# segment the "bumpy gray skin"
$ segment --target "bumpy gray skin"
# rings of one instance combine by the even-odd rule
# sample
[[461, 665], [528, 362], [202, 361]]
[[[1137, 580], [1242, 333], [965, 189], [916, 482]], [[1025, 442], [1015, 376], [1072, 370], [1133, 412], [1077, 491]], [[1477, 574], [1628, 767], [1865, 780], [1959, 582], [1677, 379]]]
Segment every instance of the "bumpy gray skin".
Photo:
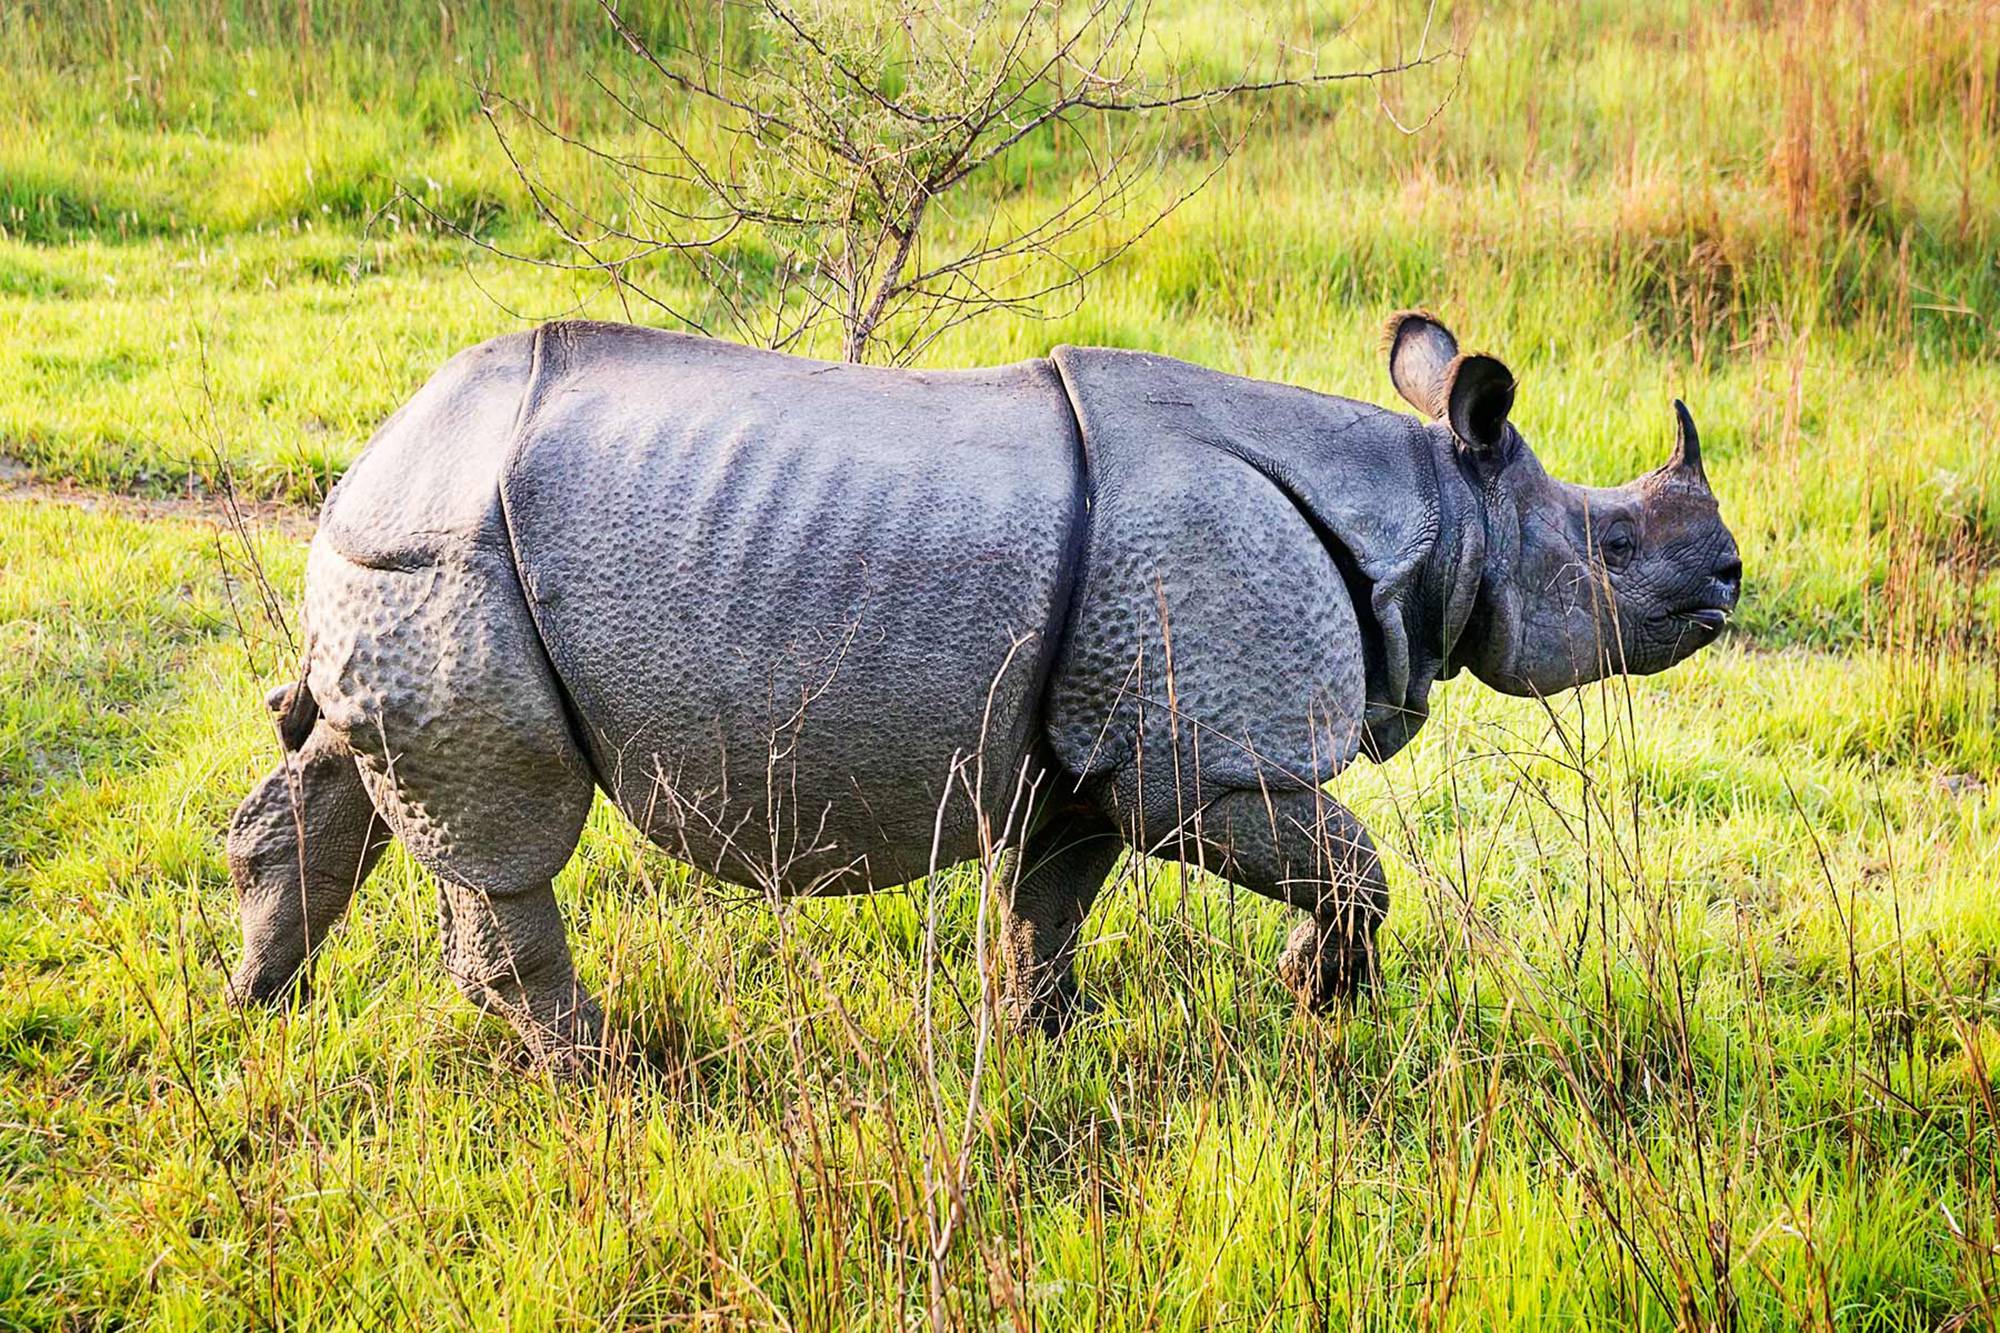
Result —
[[1072, 956], [1093, 899], [1124, 850], [1188, 861], [1307, 913], [1279, 961], [1280, 975], [1311, 1007], [1326, 1007], [1372, 979], [1388, 890], [1369, 834], [1322, 786], [1358, 755], [1393, 755], [1423, 722], [1431, 684], [1464, 668], [1510, 693], [1550, 693], [1618, 671], [1657, 672], [1714, 638], [1735, 601], [1741, 569], [1704, 478], [1688, 414], [1668, 466], [1616, 491], [1573, 488], [1546, 476], [1507, 419], [1515, 384], [1499, 361], [1469, 355], [1429, 316], [1398, 315], [1388, 331], [1392, 379], [1421, 418], [1147, 355], [1073, 347], [1010, 368], [957, 372], [894, 371], [821, 363], [624, 325], [556, 324], [457, 356], [385, 425], [327, 502], [308, 564], [304, 680], [272, 695], [289, 758], [242, 805], [228, 838], [246, 945], [229, 994], [244, 1003], [301, 994], [307, 964], [392, 834], [439, 880], [446, 966], [474, 1001], [509, 1018], [541, 1060], [573, 1066], [602, 1047], [602, 1012], [576, 977], [550, 881], [571, 854], [596, 789], [676, 857], [776, 897], [868, 891], [1001, 849], [1014, 856], [1006, 936], [1012, 1009], [1020, 1025], [1058, 1033], [1076, 1011]]

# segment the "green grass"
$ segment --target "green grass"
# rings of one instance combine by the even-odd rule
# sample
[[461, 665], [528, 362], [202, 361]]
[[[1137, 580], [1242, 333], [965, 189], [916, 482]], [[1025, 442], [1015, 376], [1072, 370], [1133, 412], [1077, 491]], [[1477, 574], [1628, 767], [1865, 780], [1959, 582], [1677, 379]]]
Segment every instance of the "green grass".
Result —
[[[1389, 394], [1374, 335], [1387, 310], [1421, 303], [1523, 376], [1518, 420], [1547, 463], [1561, 475], [1621, 481], [1665, 452], [1670, 397], [1686, 398], [1703, 426], [1714, 475], [1754, 573], [1746, 624], [1764, 643], [1884, 642], [1889, 557], [1903, 542], [1951, 557], [1909, 572], [1965, 620], [1968, 599], [1936, 584], [1988, 566], [2000, 533], [2000, 29], [1983, 6], [1877, 7], [1865, 25], [1845, 11], [1760, 17], [1755, 9], [1698, 7], [1683, 23], [1517, 3], [1475, 19], [1447, 12], [1436, 31], [1469, 45], [1462, 77], [1434, 69], [1390, 88], [1405, 116], [1451, 93], [1432, 129], [1407, 137], [1370, 114], [1365, 95], [1275, 102], [1221, 180], [1174, 216], [1074, 309], [1045, 321], [997, 315], [949, 336], [931, 360], [964, 365], [1034, 355], [1061, 341], [1154, 347], [1228, 369], [1380, 400]], [[549, 113], [601, 126], [608, 110], [567, 68], [625, 69], [588, 21], [587, 7], [552, 5], [540, 46], [481, 10], [441, 23], [419, 6], [363, 35], [308, 5], [315, 45], [299, 54], [290, 14], [218, 9], [227, 42], [179, 30], [171, 7], [159, 32], [127, 32], [125, 7], [61, 24], [23, 9], [7, 18], [29, 58], [0, 96], [0, 451], [48, 477], [151, 493], [213, 487], [227, 474], [258, 493], [308, 501], [320, 494], [381, 420], [451, 351], [526, 321], [576, 312], [624, 313], [601, 289], [509, 263], [441, 236], [395, 194], [399, 184], [509, 246], [545, 252], [523, 194], [475, 113], [469, 80], [477, 70]], [[1254, 48], [1261, 25], [1231, 21], [1217, 7], [1177, 6], [1165, 39], [1197, 49]], [[1396, 24], [1366, 26], [1327, 58], [1352, 65], [1414, 35]], [[545, 165], [565, 190], [606, 188], [584, 163], [553, 156]], [[1975, 631], [1991, 638], [1999, 598], [1989, 579], [1968, 600]], [[697, 313], [713, 313], [671, 270], [652, 280]]]
[[[432, 887], [393, 851], [320, 961], [317, 997], [293, 1017], [234, 1015], [220, 1001], [235, 931], [218, 830], [275, 751], [257, 700], [290, 660], [283, 627], [261, 614], [243, 546], [206, 523], [49, 502], [0, 501], [0, 1328], [233, 1325], [998, 1324], [1141, 1326], [1993, 1327], [2000, 1304], [2000, 590], [2000, 26], [1991, 4], [1625, 7], [1519, 1], [1435, 20], [1472, 52], [1442, 119], [1412, 137], [1384, 125], [1367, 94], [1274, 104], [1221, 178], [1058, 318], [975, 323], [933, 350], [939, 365], [1028, 357], [1059, 341], [1126, 344], [1380, 401], [1389, 394], [1374, 334], [1389, 308], [1424, 303], [1522, 374], [1517, 420], [1554, 472], [1616, 482], [1665, 456], [1672, 395], [1688, 399], [1750, 579], [1742, 617], [1721, 645], [1669, 674], [1534, 708], [1457, 682], [1410, 753], [1337, 783], [1389, 850], [1394, 897], [1382, 1000], [1343, 1022], [1297, 1016], [1269, 969], [1288, 914], [1170, 869], [1129, 864], [1092, 919], [1083, 983], [1105, 1008], [1061, 1046], [982, 1040], [980, 906], [975, 878], [777, 913], [647, 851], [603, 808], [559, 886], [585, 975], [670, 1062], [663, 1076], [579, 1090], [523, 1075], [510, 1034], [465, 1006], [437, 966]], [[473, 251], [392, 204], [398, 182], [510, 245], [542, 245], [472, 109], [467, 71], [487, 70], [580, 126], [603, 123], [576, 71], [619, 66], [586, 5], [551, 2], [520, 18], [468, 7], [179, 0], [0, 15], [0, 457], [89, 491], [314, 498], [446, 354], [535, 316], [617, 310], [599, 293]], [[1188, 2], [1162, 14], [1163, 33], [1222, 67], [1262, 39], [1235, 7]], [[270, 530], [253, 551], [289, 608], [304, 564], [298, 541]], [[1352, 64], [1424, 21], [1388, 8], [1330, 54]], [[1385, 92], [1406, 116], [1452, 86], [1449, 69]], [[1026, 198], [1073, 165], [1052, 150], [1009, 189]]]
[[[1946, 795], [1951, 752], [1893, 754], [1922, 711], [1893, 659], [1725, 648], [1631, 691], [1632, 735], [1618, 690], [1573, 700], [1555, 720], [1600, 750], [1579, 780], [1538, 711], [1461, 685], [1409, 755], [1340, 784], [1397, 855], [1385, 996], [1344, 1024], [1299, 1018], [1268, 970], [1287, 912], [1132, 865], [1094, 921], [1084, 981], [1106, 1008], [1062, 1046], [1003, 1045], [975, 1085], [977, 890], [959, 874], [934, 889], [772, 913], [647, 852], [603, 809], [560, 887], [586, 971], [616, 1011], [692, 1063], [665, 1078], [583, 1092], [522, 1076], [507, 1032], [471, 1013], [433, 963], [430, 886], [394, 853], [320, 963], [321, 994], [292, 1019], [235, 1016], [219, 1000], [234, 933], [215, 832], [273, 750], [255, 716], [259, 681], [223, 592], [214, 530], [17, 503], [0, 509], [8, 712], [12, 902], [0, 942], [0, 1097], [10, 1126], [0, 1306], [17, 1319], [388, 1321], [646, 1322], [689, 1310], [810, 1324], [923, 1315], [928, 1179], [962, 1172], [969, 1210], [940, 1277], [955, 1316], [983, 1324], [1019, 1302], [1055, 1325], [1423, 1317], [1462, 1326], [1533, 1316], [1664, 1327], [1736, 1304], [1747, 1321], [1773, 1327], [1830, 1307], [1838, 1324], [1925, 1325], [1992, 1300], [2000, 1128], [1989, 1101], [2000, 1048], [2000, 920], [1991, 898], [1999, 812], [1991, 789]], [[1965, 750], [1992, 754], [1992, 680], [1964, 683]], [[925, 912], [939, 921], [935, 1057], [924, 1048]], [[291, 589], [300, 552], [271, 538], [265, 561]]]

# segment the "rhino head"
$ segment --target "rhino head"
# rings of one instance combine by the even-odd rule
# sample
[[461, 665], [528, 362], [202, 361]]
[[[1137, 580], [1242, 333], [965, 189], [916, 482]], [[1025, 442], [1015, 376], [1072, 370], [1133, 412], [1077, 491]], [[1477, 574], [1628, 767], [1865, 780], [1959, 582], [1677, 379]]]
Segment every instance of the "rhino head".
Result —
[[1401, 395], [1434, 422], [1483, 520], [1485, 541], [1478, 596], [1452, 658], [1494, 689], [1521, 695], [1549, 694], [1618, 673], [1647, 674], [1667, 669], [1715, 639], [1737, 603], [1741, 582], [1740, 556], [1704, 474], [1696, 428], [1685, 406], [1676, 400], [1677, 438], [1667, 462], [1656, 470], [1615, 489], [1582, 487], [1549, 477], [1509, 418], [1517, 382], [1504, 364], [1491, 356], [1461, 353], [1451, 332], [1425, 314], [1407, 313], [1392, 317], [1387, 334], [1392, 379]]

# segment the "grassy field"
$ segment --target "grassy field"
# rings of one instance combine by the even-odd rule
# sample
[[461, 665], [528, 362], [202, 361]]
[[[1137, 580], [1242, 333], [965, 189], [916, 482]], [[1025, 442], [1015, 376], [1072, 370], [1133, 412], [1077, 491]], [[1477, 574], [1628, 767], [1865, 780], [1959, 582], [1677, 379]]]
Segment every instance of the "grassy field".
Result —
[[[1517, 423], [1559, 476], [1612, 483], [1664, 458], [1675, 394], [1689, 401], [1748, 575], [1743, 613], [1719, 645], [1669, 674], [1532, 706], [1455, 683], [1409, 752], [1337, 783], [1389, 852], [1394, 901], [1380, 999], [1340, 1021], [1301, 1017], [1270, 971], [1289, 914], [1164, 867], [1129, 863], [1093, 918], [1083, 983], [1105, 1006], [1060, 1046], [983, 1038], [989, 971], [974, 876], [778, 912], [649, 852], [604, 808], [559, 886], [585, 975], [666, 1059], [667, 1073], [578, 1089], [522, 1074], [510, 1033], [469, 1009], [437, 966], [432, 887], [393, 851], [320, 961], [315, 999], [291, 1017], [235, 1014], [220, 999], [236, 930], [219, 829], [276, 750], [257, 700], [287, 670], [305, 512], [375, 427], [451, 350], [543, 315], [618, 311], [601, 291], [470, 248], [395, 202], [398, 186], [490, 237], [545, 246], [466, 84], [482, 70], [576, 125], [605, 115], [580, 72], [620, 67], [589, 6], [154, 0], [151, 4], [12, 5], [0, 24], [0, 457], [14, 494], [0, 503], [0, 1329], [149, 1326], [867, 1326], [1995, 1328], [2000, 1316], [2000, 5], [1990, 2], [1622, 5], [1566, 0], [1373, 9], [1327, 56], [1355, 65], [1424, 30], [1467, 56], [1380, 90], [1404, 118], [1451, 94], [1428, 129], [1401, 134], [1366, 90], [1271, 103], [1221, 177], [1056, 319], [974, 323], [932, 351], [938, 365], [1022, 358], [1062, 341], [1128, 344], [1380, 401], [1390, 396], [1374, 333], [1387, 310], [1423, 303], [1521, 375]], [[1306, 30], [1306, 8], [1166, 4], [1160, 31], [1220, 68]], [[219, 523], [225, 482], [292, 520]]]

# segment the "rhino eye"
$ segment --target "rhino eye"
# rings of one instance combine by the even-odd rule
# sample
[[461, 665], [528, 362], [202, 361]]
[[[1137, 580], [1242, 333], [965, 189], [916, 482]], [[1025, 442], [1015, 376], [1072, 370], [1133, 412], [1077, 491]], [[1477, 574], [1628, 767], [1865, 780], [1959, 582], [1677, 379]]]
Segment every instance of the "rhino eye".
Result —
[[1599, 555], [1607, 569], [1614, 571], [1622, 570], [1630, 563], [1636, 551], [1636, 540], [1629, 526], [1620, 524], [1609, 529], [1600, 538], [1598, 547]]

